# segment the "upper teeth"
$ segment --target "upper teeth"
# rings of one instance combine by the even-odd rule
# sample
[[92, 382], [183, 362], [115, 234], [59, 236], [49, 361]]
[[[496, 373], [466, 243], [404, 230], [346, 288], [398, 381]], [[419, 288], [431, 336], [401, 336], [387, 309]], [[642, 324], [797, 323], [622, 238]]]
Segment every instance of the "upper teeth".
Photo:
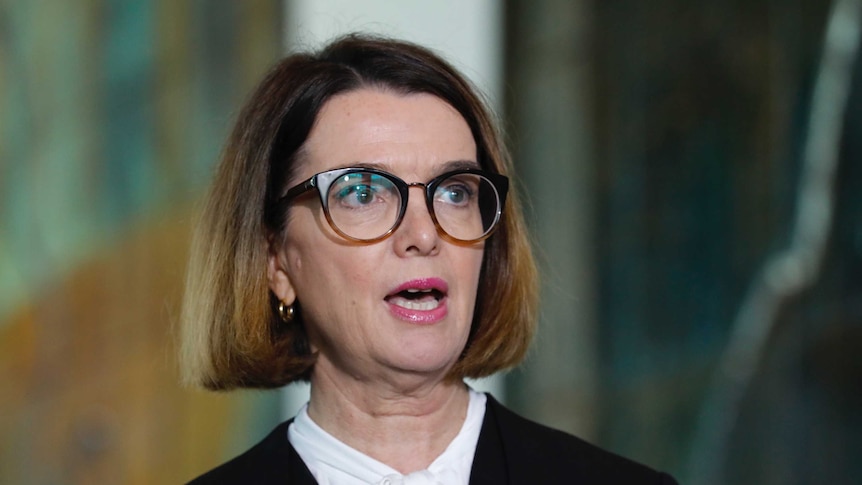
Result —
[[407, 292], [410, 293], [429, 292], [433, 291], [430, 289], [420, 289], [410, 288], [412, 289], [407, 289]]

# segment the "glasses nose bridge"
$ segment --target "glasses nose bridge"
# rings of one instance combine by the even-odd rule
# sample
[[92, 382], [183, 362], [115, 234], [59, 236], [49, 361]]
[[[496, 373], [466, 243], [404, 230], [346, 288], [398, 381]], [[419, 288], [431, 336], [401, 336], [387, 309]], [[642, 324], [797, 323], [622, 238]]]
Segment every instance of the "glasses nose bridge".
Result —
[[424, 191], [425, 189], [426, 191], [428, 183], [416, 182], [405, 182], [405, 184], [408, 188], [415, 187], [421, 187]]
[[[422, 189], [423, 195], [423, 200], [425, 200], [427, 205], [427, 201], [428, 183], [418, 182], [404, 182], [404, 183], [408, 190], [407, 192], [408, 196], [408, 203], [409, 201], [409, 189], [414, 187]], [[433, 208], [430, 205], [427, 209], [433, 213]], [[405, 211], [406, 209], [406, 204], [405, 205]]]
[[[432, 223], [437, 227], [436, 217], [433, 206], [430, 202], [427, 192], [428, 192], [428, 183], [418, 182], [404, 182], [404, 184], [408, 190], [406, 191], [407, 199], [403, 205], [403, 209], [404, 213], [399, 221], [399, 225], [404, 216], [405, 216], [408, 209], [409, 201], [409, 189], [414, 187], [422, 189], [422, 205], [424, 205], [431, 219]], [[437, 230], [441, 230], [438, 226]]]

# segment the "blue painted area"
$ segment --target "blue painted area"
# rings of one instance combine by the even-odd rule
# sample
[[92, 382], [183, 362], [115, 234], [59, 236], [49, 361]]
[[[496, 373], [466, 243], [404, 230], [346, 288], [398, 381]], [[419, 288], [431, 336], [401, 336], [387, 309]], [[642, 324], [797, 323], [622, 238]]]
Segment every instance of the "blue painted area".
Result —
[[154, 51], [155, 35], [153, 21], [155, 3], [125, 0], [109, 3], [105, 17], [104, 83], [105, 87], [104, 104], [105, 132], [103, 168], [105, 175], [101, 189], [105, 202], [103, 206], [107, 222], [112, 225], [124, 225], [151, 204], [157, 179], [158, 162], [155, 158], [154, 141], [154, 115], [152, 98], [154, 94]]

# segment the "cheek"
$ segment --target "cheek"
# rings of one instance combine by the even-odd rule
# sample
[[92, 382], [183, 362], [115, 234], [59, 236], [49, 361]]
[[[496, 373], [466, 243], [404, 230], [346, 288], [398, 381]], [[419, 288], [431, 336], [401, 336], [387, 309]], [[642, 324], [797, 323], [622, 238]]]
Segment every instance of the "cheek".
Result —
[[339, 246], [325, 239], [315, 240], [307, 239], [305, 244], [298, 242], [290, 244], [286, 252], [293, 281], [299, 300], [306, 311], [311, 311], [316, 314], [326, 313], [340, 306], [355, 307], [365, 301], [371, 301], [368, 295], [374, 286], [375, 264], [373, 255], [367, 254], [357, 248]]
[[331, 288], [334, 292], [330, 294], [341, 298], [344, 304], [356, 308], [373, 303], [375, 299], [372, 290], [375, 286], [375, 265], [371, 264], [373, 258], [363, 254], [357, 254], [353, 256], [349, 256], [339, 260], [331, 259], [332, 267], [327, 276], [334, 281]]
[[325, 262], [328, 246], [317, 227], [314, 212], [301, 204], [291, 208], [286, 225], [287, 235], [285, 239], [285, 253], [291, 278], [296, 286], [300, 287], [309, 285], [321, 265], [321, 261]]
[[484, 248], [479, 249], [475, 249], [464, 257], [461, 262], [461, 266], [464, 268], [465, 276], [471, 278], [475, 281], [478, 282], [483, 264], [484, 256]]

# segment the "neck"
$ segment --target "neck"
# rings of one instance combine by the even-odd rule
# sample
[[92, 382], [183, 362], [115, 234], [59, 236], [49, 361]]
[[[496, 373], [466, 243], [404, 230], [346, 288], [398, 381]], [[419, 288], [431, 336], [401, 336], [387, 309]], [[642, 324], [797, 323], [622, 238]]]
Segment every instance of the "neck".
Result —
[[340, 378], [317, 365], [312, 377], [311, 396], [308, 412], [312, 420], [329, 433], [351, 447], [405, 474], [426, 468], [440, 455], [459, 432], [466, 417], [469, 398], [466, 386], [461, 381], [451, 382], [437, 380], [429, 382], [414, 377], [374, 385], [351, 378]]

